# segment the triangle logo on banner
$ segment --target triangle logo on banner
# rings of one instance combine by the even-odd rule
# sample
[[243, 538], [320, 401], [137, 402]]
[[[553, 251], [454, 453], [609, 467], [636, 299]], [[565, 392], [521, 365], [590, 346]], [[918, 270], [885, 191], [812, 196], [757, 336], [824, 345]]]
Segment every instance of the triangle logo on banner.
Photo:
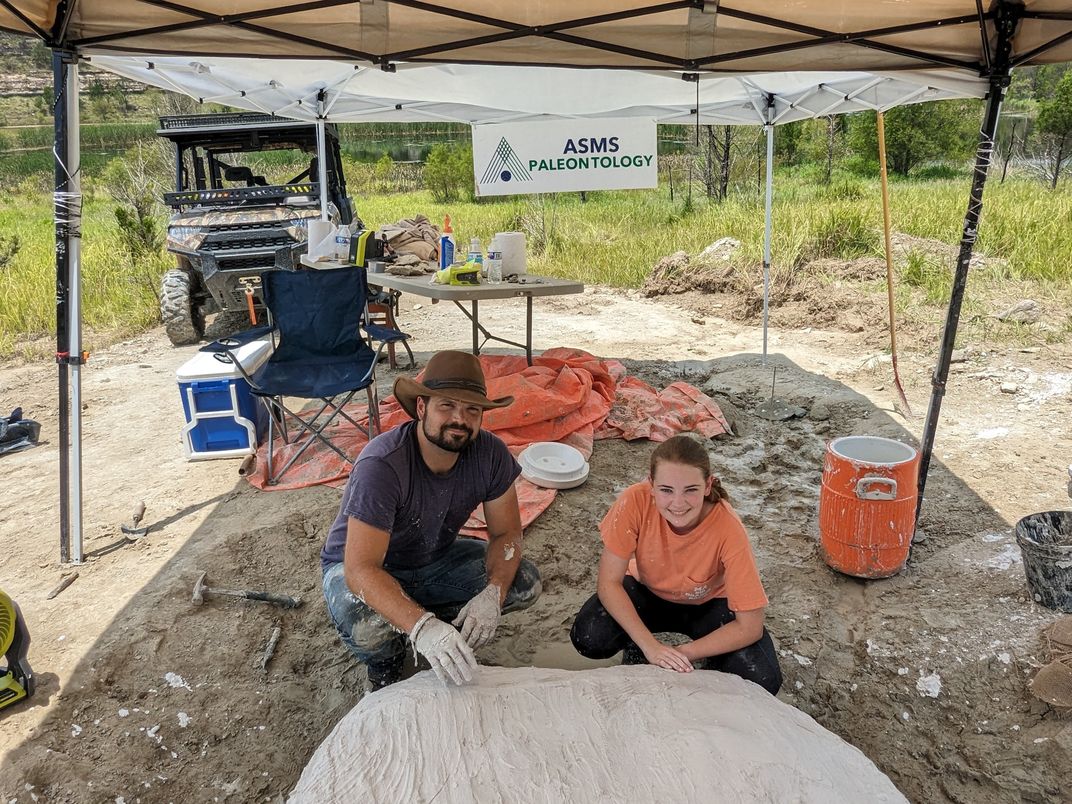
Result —
[[531, 181], [531, 176], [505, 137], [503, 137], [489, 161], [482, 178], [481, 183], [488, 184], [500, 181], [506, 182], [515, 181]]

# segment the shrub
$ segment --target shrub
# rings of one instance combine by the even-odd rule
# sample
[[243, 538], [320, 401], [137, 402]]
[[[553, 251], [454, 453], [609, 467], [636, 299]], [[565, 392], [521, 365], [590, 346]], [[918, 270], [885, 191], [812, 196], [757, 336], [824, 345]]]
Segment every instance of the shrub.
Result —
[[912, 177], [921, 180], [943, 180], [960, 179], [966, 177], [967, 172], [964, 168], [944, 163], [934, 163], [913, 171]]
[[21, 247], [21, 243], [19, 235], [15, 234], [9, 237], [0, 235], [0, 269], [5, 268], [18, 252]]
[[391, 181], [394, 162], [390, 155], [385, 153], [375, 164], [373, 170], [373, 178], [377, 192], [385, 193], [393, 190]]
[[829, 211], [818, 220], [801, 249], [800, 261], [807, 262], [817, 259], [834, 257], [848, 259], [875, 254], [879, 246], [879, 237], [877, 231], [870, 226], [864, 216], [858, 209], [843, 209], [836, 211]]
[[936, 304], [944, 302], [950, 296], [952, 285], [952, 274], [951, 270], [926, 255], [912, 249], [907, 255], [905, 264], [901, 271], [900, 279], [906, 285], [923, 290], [927, 302]]
[[434, 200], [441, 203], [455, 201], [461, 198], [472, 200], [475, 196], [471, 146], [458, 144], [446, 145], [438, 144], [431, 149], [424, 167], [424, 186], [432, 192]]
[[107, 192], [118, 204], [114, 211], [116, 221], [119, 227], [121, 240], [127, 253], [134, 262], [159, 253], [163, 245], [163, 229], [161, 198], [172, 168], [169, 154], [161, 140], [144, 145], [139, 144], [111, 161], [105, 170], [101, 180]]

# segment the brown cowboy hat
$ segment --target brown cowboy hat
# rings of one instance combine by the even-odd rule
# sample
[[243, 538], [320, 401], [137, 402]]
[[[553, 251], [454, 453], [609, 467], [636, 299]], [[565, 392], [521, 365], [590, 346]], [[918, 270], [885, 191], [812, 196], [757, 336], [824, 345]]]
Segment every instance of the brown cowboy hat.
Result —
[[492, 400], [488, 398], [485, 379], [478, 357], [468, 353], [450, 350], [438, 352], [429, 360], [422, 375], [423, 383], [404, 376], [397, 378], [394, 384], [393, 393], [402, 407], [412, 418], [416, 419], [416, 397], [421, 396], [443, 396], [487, 409], [506, 407], [514, 401], [512, 395]]

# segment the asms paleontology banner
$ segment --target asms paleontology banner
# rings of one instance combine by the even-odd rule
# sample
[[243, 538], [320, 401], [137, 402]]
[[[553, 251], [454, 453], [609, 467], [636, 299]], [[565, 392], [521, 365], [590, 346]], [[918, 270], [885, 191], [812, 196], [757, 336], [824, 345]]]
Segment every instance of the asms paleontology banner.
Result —
[[492, 196], [587, 190], [653, 188], [658, 184], [657, 146], [657, 129], [654, 119], [608, 118], [473, 125], [472, 129], [473, 157], [477, 196]]

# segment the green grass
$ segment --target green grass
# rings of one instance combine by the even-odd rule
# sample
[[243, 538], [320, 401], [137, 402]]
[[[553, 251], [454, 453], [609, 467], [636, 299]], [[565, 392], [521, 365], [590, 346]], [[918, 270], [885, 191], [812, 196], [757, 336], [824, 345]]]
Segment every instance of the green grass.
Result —
[[[763, 202], [753, 193], [738, 195], [719, 205], [696, 194], [688, 205], [679, 190], [676, 202], [670, 202], [666, 191], [591, 192], [584, 203], [576, 193], [441, 204], [425, 191], [402, 194], [353, 195], [356, 209], [368, 225], [377, 226], [422, 213], [437, 225], [450, 213], [460, 246], [479, 235], [485, 245], [496, 231], [523, 230], [528, 235], [530, 271], [623, 288], [640, 287], [659, 258], [681, 249], [693, 255], [724, 235], [741, 240], [740, 284], [746, 287], [760, 281], [763, 240]], [[17, 340], [54, 331], [54, 246], [49, 173], [32, 156], [6, 154], [0, 160], [0, 235], [18, 235], [22, 248], [0, 273], [0, 356], [10, 353]], [[800, 275], [802, 263], [817, 257], [851, 258], [881, 254], [881, 204], [877, 182], [842, 176], [823, 187], [792, 176], [776, 177], [772, 266], [775, 286]], [[986, 255], [1005, 258], [1009, 267], [999, 275], [972, 276], [972, 282], [1026, 280], [1041, 282], [1055, 294], [1072, 279], [1072, 188], [1067, 183], [1053, 193], [1034, 181], [1014, 180], [988, 186], [978, 246]], [[91, 330], [137, 331], [157, 322], [155, 283], [171, 261], [165, 253], [136, 265], [123, 252], [110, 201], [95, 183], [106, 157], [87, 158], [84, 166], [87, 190], [83, 244], [85, 322]], [[944, 179], [927, 181], [895, 181], [891, 185], [894, 230], [957, 244], [967, 201], [968, 180]], [[912, 254], [902, 268], [902, 285], [922, 289], [928, 303], [943, 304], [948, 296], [953, 266]]]
[[[134, 333], [155, 325], [158, 320], [156, 286], [169, 261], [164, 256], [135, 265], [123, 253], [111, 203], [91, 198], [85, 203], [82, 244], [83, 319], [88, 329], [124, 333]], [[14, 258], [0, 270], [0, 356], [10, 354], [16, 342], [28, 338], [45, 336], [55, 332], [55, 252], [51, 205], [43, 197], [33, 201], [5, 199], [0, 205], [0, 231], [7, 236], [18, 235], [21, 246]], [[89, 338], [86, 345], [92, 349], [93, 341]]]

